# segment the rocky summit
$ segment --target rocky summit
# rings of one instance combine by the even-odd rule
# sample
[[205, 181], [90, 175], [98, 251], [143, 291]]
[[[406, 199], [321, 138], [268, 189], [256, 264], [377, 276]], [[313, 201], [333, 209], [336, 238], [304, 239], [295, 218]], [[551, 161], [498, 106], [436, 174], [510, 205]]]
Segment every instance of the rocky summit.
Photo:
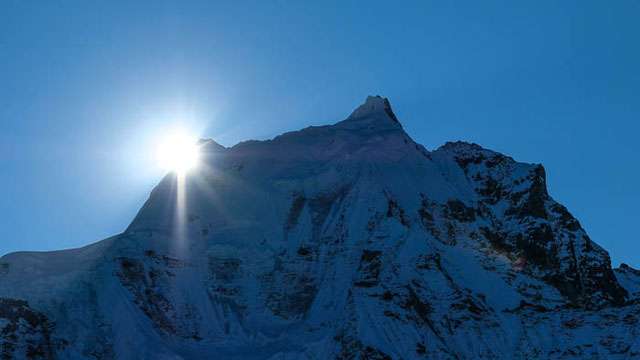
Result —
[[474, 144], [455, 141], [430, 152], [410, 138], [396, 118], [387, 99], [370, 97], [346, 119], [333, 125], [306, 128], [264, 141], [248, 141], [226, 148], [209, 139], [199, 143], [202, 164], [181, 182], [171, 172], [162, 179], [125, 232], [83, 248], [53, 252], [17, 252], [0, 258], [0, 359], [499, 359], [640, 359], [640, 272], [625, 265], [613, 271], [607, 251], [594, 242], [568, 210], [547, 194], [545, 169], [540, 164], [526, 164]]

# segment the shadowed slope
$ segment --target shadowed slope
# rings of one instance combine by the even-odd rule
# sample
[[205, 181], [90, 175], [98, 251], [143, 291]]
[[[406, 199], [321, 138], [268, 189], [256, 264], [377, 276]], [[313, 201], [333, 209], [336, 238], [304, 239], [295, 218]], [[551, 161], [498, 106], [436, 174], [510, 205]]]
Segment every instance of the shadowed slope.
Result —
[[[226, 149], [211, 140], [200, 142], [204, 164], [185, 179], [184, 208], [178, 214], [176, 177], [169, 173], [152, 192], [149, 199], [123, 234], [83, 249], [58, 253], [18, 253], [3, 257], [0, 262], [0, 297], [24, 315], [32, 311], [46, 325], [17, 330], [1, 337], [9, 355], [28, 347], [25, 338], [15, 331], [38, 334], [34, 343], [61, 358], [530, 358], [558, 354], [558, 358], [623, 357], [640, 350], [634, 341], [637, 305], [629, 304], [629, 295], [616, 280], [624, 275], [624, 284], [633, 284], [636, 275], [630, 271], [614, 275], [607, 252], [592, 241], [565, 208], [549, 197], [542, 165], [524, 164], [471, 143], [448, 143], [431, 153], [407, 136], [386, 99], [371, 96], [345, 120], [330, 126], [311, 127], [265, 141], [247, 141]], [[180, 218], [186, 225], [176, 234], [176, 219]]]

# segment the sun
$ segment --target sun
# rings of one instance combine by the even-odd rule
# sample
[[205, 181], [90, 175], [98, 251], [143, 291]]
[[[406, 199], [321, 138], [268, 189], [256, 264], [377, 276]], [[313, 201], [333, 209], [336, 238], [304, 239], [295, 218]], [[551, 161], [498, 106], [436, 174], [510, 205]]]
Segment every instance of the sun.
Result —
[[186, 132], [181, 130], [177, 130], [160, 139], [157, 148], [157, 161], [159, 166], [166, 171], [175, 171], [177, 174], [182, 175], [197, 166], [199, 161], [199, 153], [196, 138]]

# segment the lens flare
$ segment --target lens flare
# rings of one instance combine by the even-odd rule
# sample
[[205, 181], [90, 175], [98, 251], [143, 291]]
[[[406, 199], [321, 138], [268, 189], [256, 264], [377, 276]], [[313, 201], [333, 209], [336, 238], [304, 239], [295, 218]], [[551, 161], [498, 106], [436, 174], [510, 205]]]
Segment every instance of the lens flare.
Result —
[[197, 166], [199, 159], [199, 153], [195, 138], [183, 131], [176, 131], [159, 140], [157, 151], [157, 162], [160, 167], [168, 171], [174, 171], [178, 174], [184, 174], [189, 170]]

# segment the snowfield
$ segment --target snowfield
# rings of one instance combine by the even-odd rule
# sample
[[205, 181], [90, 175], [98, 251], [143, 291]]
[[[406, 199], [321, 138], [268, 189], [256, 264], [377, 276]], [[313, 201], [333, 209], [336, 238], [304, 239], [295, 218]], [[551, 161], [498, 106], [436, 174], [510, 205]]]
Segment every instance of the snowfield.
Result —
[[248, 141], [226, 148], [209, 139], [200, 143], [203, 165], [188, 176], [182, 193], [173, 174], [165, 176], [124, 233], [80, 249], [52, 252], [17, 252], [0, 258], [0, 358], [65, 359], [640, 359], [640, 272], [627, 266], [612, 270], [608, 253], [589, 238], [577, 220], [547, 194], [545, 170], [541, 165], [520, 163], [507, 156], [464, 142], [449, 143], [430, 152], [403, 131], [386, 98], [370, 97], [345, 120], [334, 125], [307, 128], [264, 141]]

